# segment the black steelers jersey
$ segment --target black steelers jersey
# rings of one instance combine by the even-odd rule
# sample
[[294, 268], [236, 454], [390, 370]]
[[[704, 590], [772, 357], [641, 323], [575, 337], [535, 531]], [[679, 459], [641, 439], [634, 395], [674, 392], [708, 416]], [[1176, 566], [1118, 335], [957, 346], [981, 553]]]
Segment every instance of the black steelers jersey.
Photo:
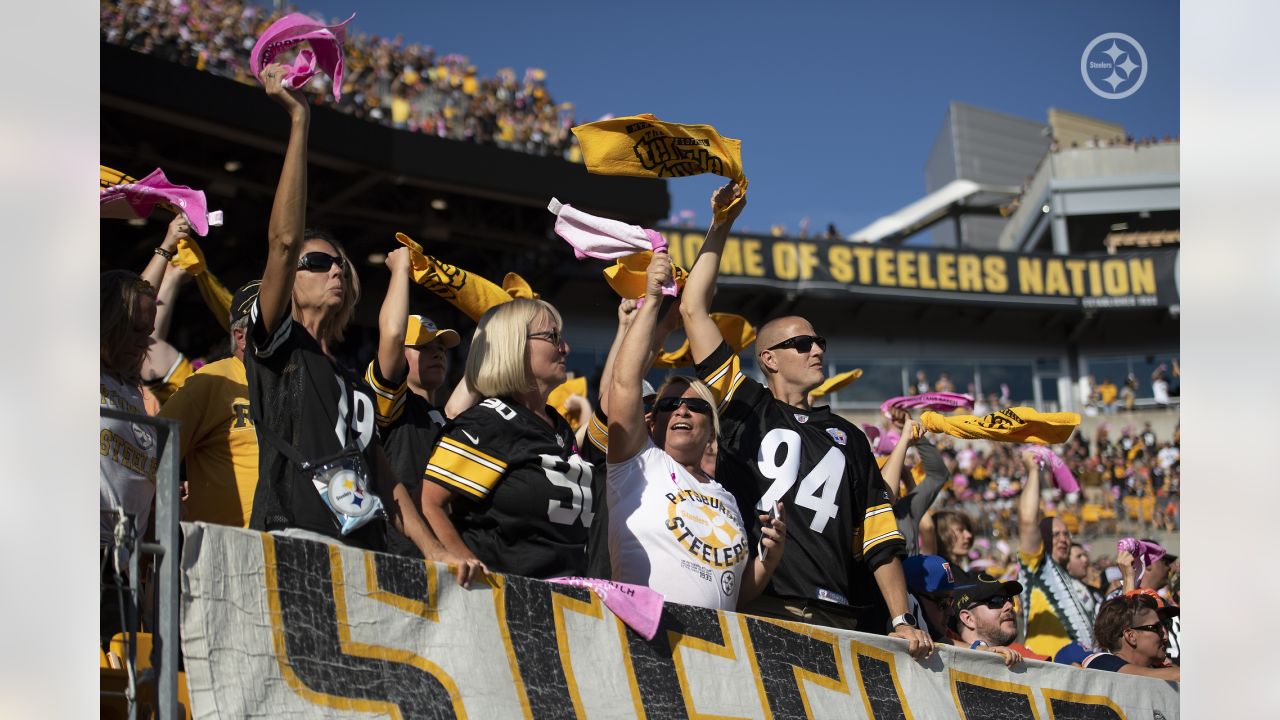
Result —
[[608, 436], [608, 418], [602, 410], [597, 410], [590, 419], [584, 445], [580, 450], [580, 455], [592, 468], [593, 517], [587, 545], [588, 565], [586, 576], [603, 579], [612, 579], [612, 571], [608, 545], [608, 512], [606, 487]]
[[[315, 339], [286, 313], [274, 332], [267, 334], [259, 316], [260, 307], [256, 299], [252, 307], [249, 337], [244, 358], [251, 407], [256, 417], [309, 462], [339, 453], [349, 438], [362, 450], [372, 492], [393, 479], [380, 479], [373, 457], [380, 445], [376, 430], [373, 392], [354, 374], [330, 360]], [[259, 433], [259, 478], [249, 523], [252, 529], [266, 531], [293, 527], [321, 533], [353, 546], [376, 550], [385, 549], [386, 521], [377, 518], [343, 537], [337, 517], [330, 511], [308, 475]]]
[[408, 388], [407, 376], [398, 383], [390, 382], [381, 376], [375, 358], [366, 370], [365, 380], [374, 392], [376, 422], [381, 434], [383, 446], [393, 469], [412, 497], [418, 497], [424, 469], [438, 439], [445, 420], [443, 413], [428, 401]]
[[487, 398], [447, 424], [426, 466], [424, 478], [447, 488], [455, 495], [451, 517], [466, 545], [493, 571], [537, 578], [584, 575], [586, 569], [586, 543], [593, 516], [592, 470], [578, 454], [571, 428], [552, 407], [546, 408], [556, 427], [550, 427], [527, 408], [509, 398]]
[[850, 568], [859, 553], [872, 569], [905, 553], [905, 541], [896, 526], [890, 497], [863, 432], [825, 407], [803, 410], [775, 400], [767, 388], [740, 373], [738, 356], [723, 342], [707, 359], [696, 365], [697, 376], [711, 388], [719, 401], [721, 428], [717, 480], [735, 493], [757, 545], [760, 535], [757, 515], [780, 500], [784, 504], [787, 533], [786, 551], [766, 591], [771, 595], [823, 600], [846, 605], [851, 603]]

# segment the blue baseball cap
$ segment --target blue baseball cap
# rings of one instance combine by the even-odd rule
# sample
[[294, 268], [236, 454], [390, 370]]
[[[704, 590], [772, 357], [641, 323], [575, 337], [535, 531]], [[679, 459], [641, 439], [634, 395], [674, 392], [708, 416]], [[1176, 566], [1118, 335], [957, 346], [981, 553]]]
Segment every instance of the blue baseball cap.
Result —
[[1083, 662], [1092, 652], [1077, 641], [1069, 643], [1058, 650], [1052, 659], [1055, 663], [1067, 665], [1081, 665]]
[[949, 562], [940, 556], [932, 555], [918, 555], [907, 558], [901, 562], [907, 587], [913, 593], [933, 593], [953, 590], [956, 586], [956, 580]]

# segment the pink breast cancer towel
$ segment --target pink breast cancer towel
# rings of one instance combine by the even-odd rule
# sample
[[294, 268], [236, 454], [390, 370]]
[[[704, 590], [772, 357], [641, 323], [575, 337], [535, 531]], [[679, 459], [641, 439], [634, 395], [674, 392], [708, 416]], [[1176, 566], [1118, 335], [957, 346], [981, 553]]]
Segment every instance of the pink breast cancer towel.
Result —
[[1164, 557], [1167, 553], [1166, 549], [1158, 544], [1131, 538], [1122, 538], [1117, 543], [1117, 552], [1129, 552], [1134, 558], [1134, 567], [1136, 574], [1136, 580], [1140, 580], [1145, 573], [1145, 569]]
[[967, 394], [947, 392], [930, 392], [915, 395], [901, 396], [888, 399], [881, 406], [881, 413], [888, 417], [891, 409], [918, 409], [944, 412], [959, 409], [972, 409], [974, 402], [974, 398]]
[[290, 65], [284, 81], [289, 88], [296, 90], [301, 88], [318, 72], [317, 67], [332, 78], [332, 90], [335, 100], [340, 99], [344, 64], [342, 45], [345, 40], [345, 27], [355, 16], [355, 12], [346, 20], [336, 25], [326, 25], [301, 13], [294, 13], [285, 16], [273, 23], [258, 39], [251, 53], [251, 68], [255, 77], [259, 76], [262, 70], [276, 60], [277, 56], [300, 43], [308, 43], [310, 48], [300, 50]]
[[1041, 445], [1025, 445], [1024, 449], [1032, 452], [1049, 468], [1057, 488], [1067, 493], [1079, 492], [1078, 482], [1064, 460], [1048, 447]]
[[[645, 251], [664, 252], [667, 248], [667, 242], [661, 234], [654, 230], [588, 214], [552, 198], [547, 209], [557, 216], [554, 231], [574, 248], [576, 258], [580, 260], [588, 257], [606, 260], [614, 260]], [[679, 293], [673, 278], [663, 288], [663, 294], [674, 297]]]
[[603, 601], [606, 607], [629, 627], [647, 640], [653, 639], [659, 626], [665, 596], [647, 587], [601, 579], [578, 577], [561, 577], [549, 581], [563, 584], [590, 589]]
[[897, 431], [891, 430], [884, 432], [878, 427], [874, 425], [863, 423], [862, 428], [867, 436], [874, 454], [878, 456], [891, 454], [900, 439], [900, 435]]
[[221, 210], [211, 214], [207, 211], [207, 202], [204, 192], [185, 186], [175, 185], [168, 181], [161, 169], [157, 168], [150, 174], [134, 183], [114, 185], [100, 191], [100, 217], [118, 219], [147, 218], [158, 204], [166, 204], [184, 216], [198, 235], [206, 237], [210, 224], [220, 225], [222, 218]]

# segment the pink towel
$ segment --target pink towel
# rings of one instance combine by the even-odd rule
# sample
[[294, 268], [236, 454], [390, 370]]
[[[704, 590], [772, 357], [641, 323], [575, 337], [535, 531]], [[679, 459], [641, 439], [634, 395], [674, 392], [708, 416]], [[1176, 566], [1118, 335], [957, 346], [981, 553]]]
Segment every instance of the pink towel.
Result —
[[332, 91], [335, 99], [340, 99], [344, 64], [342, 45], [345, 39], [345, 26], [355, 17], [355, 13], [345, 21], [336, 25], [328, 26], [300, 13], [294, 13], [285, 16], [273, 23], [258, 39], [251, 53], [251, 68], [255, 77], [283, 51], [298, 43], [307, 42], [311, 49], [301, 49], [290, 66], [285, 78], [285, 84], [294, 90], [301, 89], [317, 72], [317, 66], [332, 78]]
[[874, 454], [878, 456], [890, 454], [896, 446], [901, 434], [895, 431], [882, 432], [880, 428], [874, 425], [863, 423], [862, 428], [867, 436], [872, 448]]
[[[547, 209], [557, 216], [554, 231], [574, 248], [576, 258], [580, 260], [589, 257], [606, 260], [614, 260], [648, 250], [659, 252], [667, 250], [667, 242], [661, 234], [654, 230], [588, 214], [552, 198]], [[674, 297], [679, 293], [673, 278], [663, 288], [663, 294]]]
[[563, 577], [550, 580], [553, 582], [590, 589], [604, 602], [605, 606], [625, 623], [629, 627], [647, 640], [653, 640], [660, 623], [664, 600], [664, 596], [648, 587], [600, 579], [580, 577]]
[[890, 409], [920, 409], [938, 411], [947, 411], [959, 409], [972, 409], [974, 402], [974, 398], [967, 394], [963, 394], [947, 392], [931, 392], [914, 395], [902, 396], [887, 399], [881, 406], [881, 412], [886, 416], [890, 416]]
[[170, 183], [161, 169], [157, 169], [136, 183], [115, 185], [100, 191], [100, 216], [104, 218], [131, 219], [148, 217], [158, 203], [166, 203], [186, 217], [192, 228], [202, 237], [207, 235], [210, 221], [204, 192]]
[[1078, 482], [1064, 460], [1048, 447], [1041, 445], [1027, 445], [1023, 447], [1037, 455], [1043, 464], [1045, 464], [1050, 468], [1056, 487], [1066, 493], [1080, 492]]
[[1117, 543], [1117, 552], [1129, 552], [1134, 558], [1134, 569], [1136, 573], [1136, 579], [1140, 581], [1145, 572], [1145, 569], [1164, 557], [1167, 553], [1166, 549], [1158, 544], [1131, 538], [1121, 538]]

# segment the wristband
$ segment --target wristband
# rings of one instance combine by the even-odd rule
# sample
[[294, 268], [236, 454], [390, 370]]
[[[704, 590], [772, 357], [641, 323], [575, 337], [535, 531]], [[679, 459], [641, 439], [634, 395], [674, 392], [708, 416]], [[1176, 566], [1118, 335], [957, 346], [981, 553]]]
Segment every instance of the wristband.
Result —
[[970, 646], [970, 650], [975, 650], [988, 644], [981, 640], [975, 640]]
[[156, 247], [154, 251], [155, 254], [162, 257], [167, 261], [171, 261], [175, 257], [176, 253], [165, 249], [162, 247]]

